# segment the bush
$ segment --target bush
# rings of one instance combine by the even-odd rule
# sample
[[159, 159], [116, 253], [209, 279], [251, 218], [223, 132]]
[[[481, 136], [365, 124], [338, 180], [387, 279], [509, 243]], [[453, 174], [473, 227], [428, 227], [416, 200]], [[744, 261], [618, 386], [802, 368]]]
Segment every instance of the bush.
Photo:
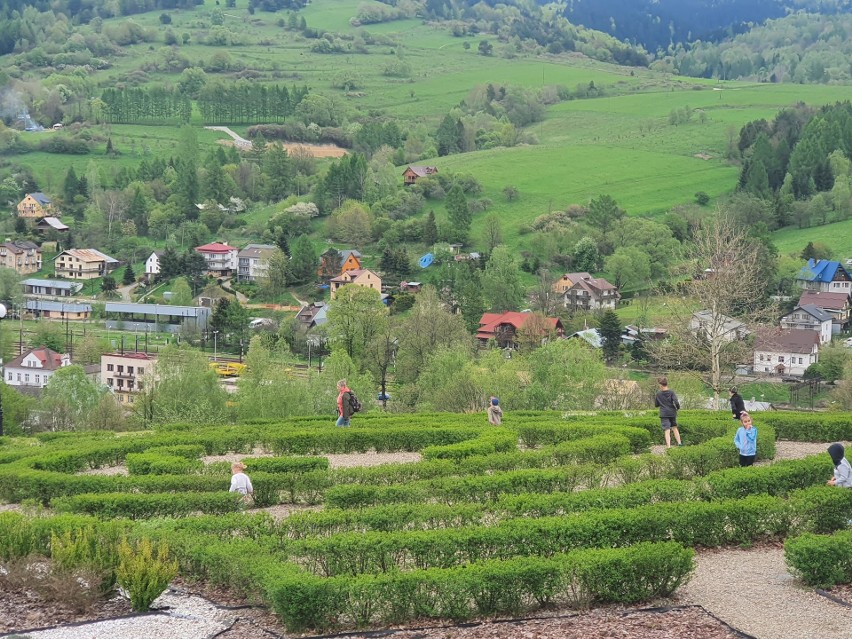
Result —
[[143, 538], [134, 547], [129, 544], [126, 539], [122, 540], [118, 550], [119, 562], [117, 573], [117, 582], [127, 593], [134, 611], [146, 612], [153, 601], [163, 593], [178, 572], [178, 561], [170, 558], [169, 546], [164, 543], [152, 543], [149, 539]]
[[829, 536], [808, 533], [787, 540], [785, 544], [785, 559], [792, 573], [802, 579], [805, 584], [815, 587], [826, 588], [839, 584], [852, 583], [852, 531], [842, 531]]

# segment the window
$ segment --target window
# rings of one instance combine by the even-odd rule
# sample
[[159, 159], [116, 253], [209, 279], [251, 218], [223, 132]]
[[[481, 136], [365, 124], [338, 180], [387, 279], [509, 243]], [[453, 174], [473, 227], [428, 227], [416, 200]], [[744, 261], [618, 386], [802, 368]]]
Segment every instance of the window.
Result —
[[128, 388], [132, 390], [134, 387], [134, 380], [128, 380]]
[[122, 365], [117, 365], [117, 371], [119, 374], [123, 373], [124, 369], [124, 366]]
[[21, 380], [21, 373], [17, 373], [16, 376], [16, 381], [20, 382]]
[[135, 396], [131, 395], [129, 396], [128, 397], [128, 402], [130, 403], [134, 403], [134, 397]]
[[10, 371], [8, 374], [8, 381], [12, 381], [13, 377], [13, 375]]
[[144, 374], [144, 367], [137, 367], [137, 374], [140, 376]]
[[801, 357], [798, 358], [798, 363], [801, 364], [803, 364], [803, 358]]
[[36, 385], [40, 385], [40, 375], [35, 375], [35, 380], [34, 380]]
[[29, 383], [30, 379], [30, 375], [29, 374], [25, 374], [24, 376], [25, 380], [24, 378], [25, 383]]
[[114, 365], [112, 364], [107, 364], [107, 371], [111, 372], [112, 371], [114, 370]]
[[122, 395], [118, 395], [118, 400], [123, 403], [124, 401], [124, 396]]
[[764, 356], [765, 355], [761, 354], [759, 356], [759, 361], [764, 361]]
[[143, 389], [143, 382], [141, 381], [139, 381], [137, 385], [137, 389], [140, 391], [144, 390]]
[[128, 366], [127, 370], [128, 374], [132, 375], [134, 371], [134, 367], [132, 366]]
[[112, 387], [114, 382], [113, 378], [107, 378], [107, 385], [110, 387]]
[[783, 356], [778, 356], [778, 361], [779, 363], [783, 363], [785, 361], [785, 357]]
[[122, 379], [118, 379], [117, 381], [117, 385], [119, 389], [123, 388], [124, 384], [124, 380]]

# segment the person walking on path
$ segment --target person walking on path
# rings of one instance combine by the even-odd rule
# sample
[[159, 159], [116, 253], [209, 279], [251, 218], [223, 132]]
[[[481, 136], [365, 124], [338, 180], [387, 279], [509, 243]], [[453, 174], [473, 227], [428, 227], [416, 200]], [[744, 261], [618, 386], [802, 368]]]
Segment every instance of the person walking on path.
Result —
[[734, 443], [739, 453], [739, 461], [741, 467], [752, 466], [756, 458], [757, 428], [753, 426], [751, 416], [746, 412], [742, 412], [740, 419], [741, 424], [736, 433], [734, 439]]
[[655, 406], [659, 408], [659, 414], [661, 423], [667, 448], [671, 448], [671, 433], [673, 430], [678, 447], [682, 446], [682, 442], [677, 423], [677, 412], [681, 408], [676, 394], [668, 388], [668, 381], [666, 377], [661, 377], [658, 379], [659, 389], [655, 396]]
[[499, 401], [497, 397], [491, 396], [487, 411], [488, 420], [490, 424], [497, 426], [501, 425], [502, 421], [503, 411], [499, 405]]
[[229, 492], [237, 492], [244, 496], [242, 501], [249, 502], [253, 495], [253, 486], [249, 477], [243, 472], [246, 468], [245, 464], [239, 462], [235, 462], [231, 464], [232, 476]]
[[852, 488], [852, 467], [845, 457], [845, 451], [843, 446], [837, 442], [829, 446], [828, 451], [834, 464], [835, 468], [833, 477], [827, 481], [828, 485], [847, 488]]
[[743, 398], [739, 395], [737, 387], [734, 386], [729, 389], [730, 399], [730, 404], [734, 419], [740, 420], [742, 414], [746, 412], [745, 406]]
[[338, 418], [336, 422], [336, 427], [349, 427], [352, 413], [351, 402], [351, 391], [347, 386], [347, 381], [344, 379], [337, 382], [337, 388], [339, 393], [337, 398]]

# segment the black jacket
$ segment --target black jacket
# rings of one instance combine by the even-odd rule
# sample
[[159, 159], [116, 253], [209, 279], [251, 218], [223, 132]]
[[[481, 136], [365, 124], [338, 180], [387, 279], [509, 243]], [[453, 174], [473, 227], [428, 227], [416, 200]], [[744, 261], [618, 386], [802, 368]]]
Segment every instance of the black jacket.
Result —
[[672, 418], [677, 416], [677, 411], [681, 408], [677, 397], [673, 390], [668, 389], [666, 390], [657, 391], [655, 398], [655, 406], [660, 408], [659, 413], [661, 418], [665, 417]]
[[746, 412], [743, 398], [737, 393], [734, 393], [730, 398], [730, 404], [734, 419], [740, 419], [742, 413]]

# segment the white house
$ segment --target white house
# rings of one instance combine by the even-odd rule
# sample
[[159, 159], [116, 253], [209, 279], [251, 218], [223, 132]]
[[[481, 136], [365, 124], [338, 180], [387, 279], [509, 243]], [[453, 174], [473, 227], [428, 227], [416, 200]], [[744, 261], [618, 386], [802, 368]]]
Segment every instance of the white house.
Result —
[[[615, 309], [617, 303], [621, 296], [616, 287], [603, 278], [594, 278], [590, 276], [579, 278], [565, 291], [563, 301], [565, 307], [577, 310], [586, 310]], [[585, 273], [581, 274], [568, 274], [571, 275], [589, 275]]]
[[16, 386], [45, 387], [53, 373], [60, 368], [71, 365], [69, 354], [61, 354], [43, 346], [29, 351], [12, 360], [4, 369], [4, 377], [7, 385]]
[[812, 304], [807, 304], [798, 306], [791, 312], [781, 318], [780, 323], [782, 328], [787, 329], [807, 330], [816, 331], [819, 335], [821, 345], [831, 341], [833, 316], [829, 313]]
[[160, 274], [160, 258], [163, 252], [161, 251], [155, 251], [145, 260], [145, 270], [144, 270], [146, 281], [151, 282]]
[[248, 281], [253, 282], [265, 276], [268, 270], [269, 260], [278, 248], [274, 246], [263, 244], [249, 244], [238, 253], [238, 269], [237, 276], [239, 281]]
[[810, 259], [796, 276], [796, 282], [803, 288], [807, 290], [835, 293], [844, 293], [848, 295], [852, 292], [852, 277], [846, 269], [838, 261]]
[[710, 338], [722, 338], [724, 341], [729, 342], [742, 339], [751, 333], [743, 323], [735, 319], [720, 313], [714, 313], [710, 310], [702, 310], [694, 313], [690, 320], [690, 330], [695, 333], [702, 332]]
[[755, 341], [754, 364], [754, 372], [798, 376], [802, 376], [810, 365], [818, 362], [819, 344], [819, 335], [816, 331], [787, 329], [787, 330], [778, 329], [769, 333], [758, 335]]

